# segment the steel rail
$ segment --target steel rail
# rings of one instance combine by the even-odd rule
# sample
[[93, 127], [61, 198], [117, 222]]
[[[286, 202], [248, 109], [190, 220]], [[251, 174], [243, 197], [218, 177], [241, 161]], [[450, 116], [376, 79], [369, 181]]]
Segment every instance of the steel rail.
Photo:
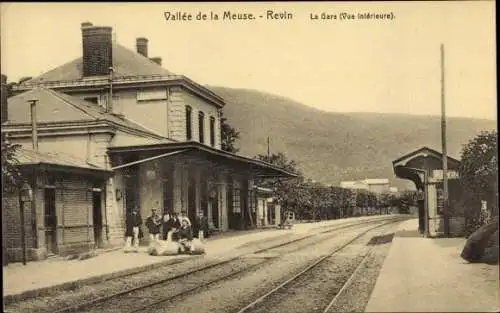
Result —
[[[136, 309], [127, 312], [131, 313], [135, 313], [147, 310], [148, 309], [161, 303], [166, 302], [187, 294], [191, 292], [228, 279], [232, 277], [249, 271], [258, 266], [261, 266], [266, 263], [271, 262], [274, 258], [267, 258], [260, 263], [250, 266], [240, 270], [221, 277], [210, 280], [204, 283], [180, 292], [176, 294], [160, 299]], [[348, 227], [363, 225], [367, 223], [360, 223], [353, 225], [351, 224], [347, 226], [337, 228], [333, 230], [330, 230], [319, 233], [322, 234], [340, 230], [344, 229]], [[266, 248], [262, 250], [268, 251], [285, 245], [288, 245], [293, 242], [288, 242], [288, 243], [275, 246], [271, 248]], [[327, 237], [319, 241], [316, 241], [315, 244], [318, 244], [327, 240], [332, 237]], [[248, 255], [262, 253], [260, 251], [256, 252], [247, 254]], [[372, 219], [371, 223], [377, 222], [381, 222], [380, 220], [374, 221]], [[312, 235], [305, 238], [301, 238], [301, 240], [308, 238], [315, 235]], [[391, 219], [391, 223], [396, 222]]]
[[376, 242], [372, 248], [368, 251], [352, 273], [348, 279], [343, 285], [323, 311], [323, 313], [328, 313], [332, 307], [336, 304], [339, 298], [350, 285], [355, 278], [359, 271], [366, 262], [370, 256], [372, 256], [377, 246], [376, 246], [381, 240], [379, 237], [376, 241]]
[[[250, 266], [230, 274], [210, 280], [204, 283], [182, 291], [175, 294], [155, 301], [130, 311], [127, 313], [135, 313], [148, 310], [148, 309], [157, 305], [161, 303], [167, 302], [179, 297], [186, 295], [194, 291], [228, 279], [232, 277], [249, 271], [258, 266], [261, 266], [266, 263], [270, 262], [275, 258], [268, 258], [260, 263]], [[327, 233], [347, 228], [346, 226], [341, 228], [337, 228], [334, 230], [329, 230], [321, 233]], [[315, 243], [318, 244], [332, 237], [327, 237]], [[362, 225], [367, 223], [359, 223], [357, 224], [348, 226], [357, 226]], [[374, 221], [372, 219], [371, 223], [377, 222], [381, 222], [380, 220]], [[376, 227], [380, 227], [387, 224], [387, 223], [381, 225], [377, 225]], [[391, 219], [390, 223], [396, 222]], [[269, 249], [266, 248], [266, 250], [271, 250]]]
[[344, 249], [355, 241], [362, 237], [367, 233], [375, 229], [389, 224], [399, 222], [397, 221], [390, 221], [370, 228], [357, 235], [348, 241], [327, 254], [327, 255], [319, 257], [318, 259], [290, 278], [285, 281], [262, 296], [252, 302], [238, 311], [237, 313], [243, 313], [248, 311], [253, 308], [258, 304], [262, 302], [270, 296], [281, 290], [288, 285], [326, 260]]
[[[97, 304], [105, 302], [124, 295], [166, 283], [175, 280], [219, 266], [222, 266], [239, 259], [247, 255], [257, 254], [265, 252], [302, 241], [317, 235], [334, 232], [341, 230], [366, 224], [375, 223], [389, 220], [390, 222], [394, 222], [402, 220], [401, 217], [392, 217], [387, 219], [380, 219], [364, 221], [360, 222], [346, 223], [336, 227], [332, 226], [330, 229], [303, 236], [293, 240], [281, 243], [253, 251], [240, 254], [221, 261], [206, 265], [163, 279], [145, 284], [139, 286], [116, 292], [112, 294], [92, 299], [92, 300], [58, 309], [50, 309], [46, 312], [57, 313], [63, 313], [76, 312], [87, 308]], [[134, 275], [138, 275], [142, 273], [134, 273], [129, 275], [125, 275], [115, 279], [119, 279]], [[187, 259], [175, 264], [186, 263], [189, 259]], [[224, 280], [224, 276], [217, 281]], [[232, 273], [231, 277], [238, 273]], [[169, 300], [158, 301], [160, 302], [164, 302]], [[211, 285], [214, 282], [210, 282]], [[323, 239], [327, 240], [328, 238]]]
[[208, 286], [228, 279], [242, 273], [250, 271], [255, 268], [264, 264], [265, 263], [269, 262], [269, 259], [265, 259], [260, 263], [249, 266], [243, 269], [229, 274], [222, 277], [216, 278], [205, 282], [201, 284], [182, 291], [164, 298], [162, 298], [146, 305], [140, 307], [127, 312], [128, 313], [135, 313], [139, 312], [144, 311], [161, 303], [163, 303], [188, 294], [194, 291]]

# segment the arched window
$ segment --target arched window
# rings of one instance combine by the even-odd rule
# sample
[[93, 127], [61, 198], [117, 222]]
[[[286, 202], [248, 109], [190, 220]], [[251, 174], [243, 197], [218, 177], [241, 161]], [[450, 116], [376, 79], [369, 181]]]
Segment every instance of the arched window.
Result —
[[199, 114], [199, 141], [200, 143], [204, 143], [204, 113], [200, 111]]
[[185, 117], [186, 123], [186, 140], [191, 140], [192, 138], [192, 109], [190, 106], [186, 106], [185, 109], [186, 119]]

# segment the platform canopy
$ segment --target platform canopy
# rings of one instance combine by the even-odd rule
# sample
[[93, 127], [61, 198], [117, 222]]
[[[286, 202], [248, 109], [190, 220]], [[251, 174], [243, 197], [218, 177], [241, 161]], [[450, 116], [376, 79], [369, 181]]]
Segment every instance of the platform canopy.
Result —
[[114, 165], [112, 169], [115, 170], [159, 159], [169, 159], [184, 162], [187, 164], [196, 164], [204, 166], [209, 166], [215, 169], [229, 169], [236, 172], [247, 171], [257, 178], [290, 178], [297, 177], [296, 173], [291, 173], [284, 170], [269, 163], [217, 149], [195, 142], [181, 142], [179, 143], [167, 143], [147, 145], [112, 147], [108, 148], [108, 154], [113, 158], [120, 155], [124, 159], [132, 161]]
[[75, 174], [75, 173], [89, 175], [102, 178], [108, 178], [114, 175], [112, 171], [91, 163], [84, 159], [65, 153], [52, 153], [36, 151], [30, 149], [20, 148], [15, 151], [15, 157], [17, 161], [16, 165], [22, 169], [36, 168], [37, 170], [54, 171]]
[[[398, 178], [407, 179], [413, 181], [418, 189], [423, 189], [423, 186], [425, 177], [424, 173], [427, 173], [429, 170], [442, 169], [442, 153], [427, 147], [423, 147], [404, 155], [393, 161], [393, 169], [395, 174]], [[456, 159], [448, 156], [448, 169], [457, 170], [461, 162]]]

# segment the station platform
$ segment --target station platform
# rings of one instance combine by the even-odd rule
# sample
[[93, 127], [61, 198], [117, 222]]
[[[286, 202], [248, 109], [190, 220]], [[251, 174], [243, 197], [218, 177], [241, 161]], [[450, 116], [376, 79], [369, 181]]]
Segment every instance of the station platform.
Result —
[[477, 263], [469, 263], [461, 258], [460, 254], [466, 242], [466, 238], [424, 238], [417, 232], [419, 220], [413, 219], [400, 224], [399, 229], [395, 236], [368, 303], [364, 312], [499, 312], [499, 266]]
[[[28, 262], [25, 266], [21, 263], [12, 263], [3, 267], [3, 291], [4, 301], [20, 300], [50, 293], [56, 290], [62, 290], [71, 289], [77, 286], [86, 285], [112, 278], [153, 269], [161, 266], [180, 262], [184, 259], [198, 257], [187, 255], [165, 256], [152, 256], [148, 254], [146, 246], [141, 246], [138, 253], [125, 253], [121, 247], [113, 250], [97, 251], [98, 255], [84, 260], [70, 260], [59, 257], [50, 258], [42, 261]], [[206, 256], [215, 257], [228, 253], [237, 248], [246, 245], [263, 242], [280, 237], [286, 238], [295, 235], [302, 235], [320, 228], [332, 225], [350, 223], [354, 220], [360, 221], [388, 217], [386, 216], [365, 216], [365, 217], [341, 219], [311, 223], [303, 223], [297, 224], [290, 230], [272, 228], [243, 231], [233, 231], [218, 234], [206, 239]]]

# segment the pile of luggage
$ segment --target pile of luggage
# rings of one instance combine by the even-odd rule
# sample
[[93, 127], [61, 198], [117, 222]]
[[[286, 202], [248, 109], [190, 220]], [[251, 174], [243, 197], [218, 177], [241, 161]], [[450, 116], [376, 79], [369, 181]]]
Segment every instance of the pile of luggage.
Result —
[[185, 254], [198, 255], [205, 254], [205, 247], [203, 243], [197, 238], [193, 238], [193, 240], [180, 242], [172, 239], [172, 234], [170, 233], [167, 238], [167, 240], [155, 240], [151, 242], [148, 248], [148, 254], [156, 256], [168, 256], [181, 254]]

